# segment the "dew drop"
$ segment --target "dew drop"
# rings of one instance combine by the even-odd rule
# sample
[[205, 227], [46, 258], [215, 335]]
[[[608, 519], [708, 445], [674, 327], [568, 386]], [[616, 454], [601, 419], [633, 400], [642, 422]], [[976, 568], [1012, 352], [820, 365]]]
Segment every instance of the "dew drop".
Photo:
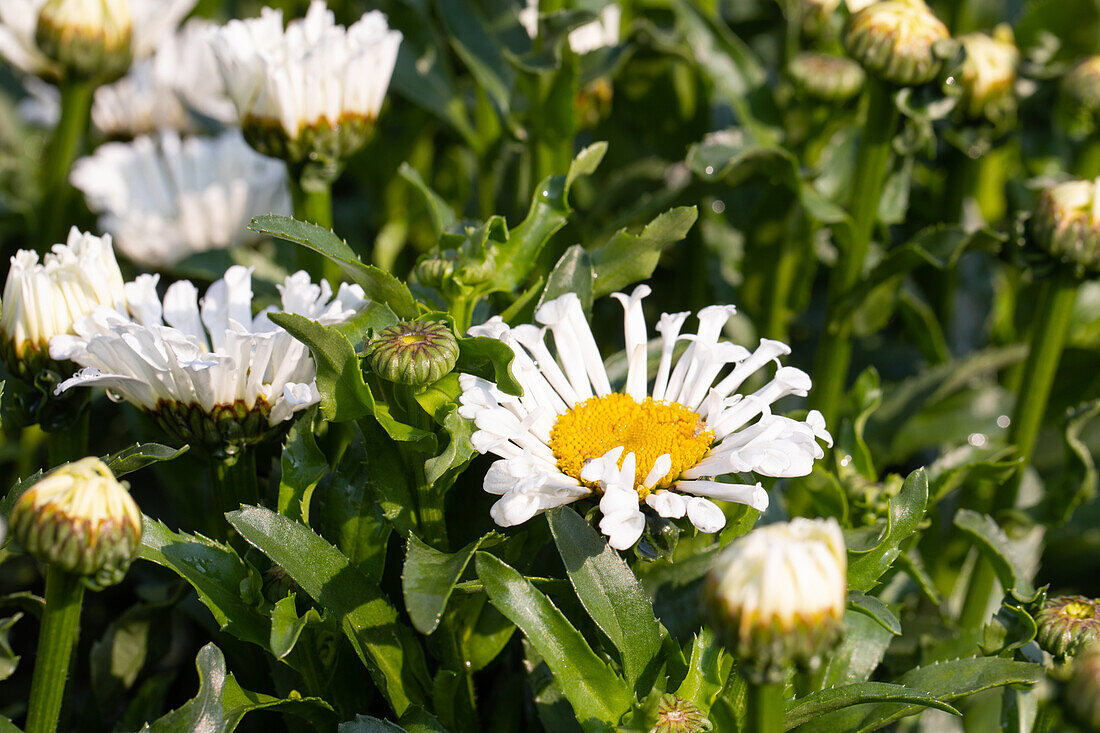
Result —
[[719, 200], [715, 200], [712, 204], [712, 209], [715, 213], [719, 214], [723, 213], [726, 207], [723, 201]]
[[973, 433], [968, 436], [968, 443], [972, 446], [978, 448], [984, 447], [987, 443], [987, 439], [985, 435], [980, 433]]
[[110, 401], [117, 403], [121, 403], [125, 401], [124, 397], [123, 397], [116, 392], [108, 388], [105, 391], [107, 396]]
[[997, 418], [996, 423], [999, 428], [1005, 429], [1009, 427], [1011, 423], [1011, 418], [1006, 415], [1002, 415]]
[[714, 173], [714, 169], [713, 166], [707, 166], [705, 169], [705, 173], [708, 175], [712, 175]]

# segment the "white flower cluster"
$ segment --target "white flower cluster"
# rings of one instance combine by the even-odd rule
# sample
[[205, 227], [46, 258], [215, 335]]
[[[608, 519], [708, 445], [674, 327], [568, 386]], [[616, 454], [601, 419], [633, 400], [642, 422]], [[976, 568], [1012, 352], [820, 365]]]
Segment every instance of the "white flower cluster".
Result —
[[121, 251], [136, 262], [156, 267], [170, 265], [193, 253], [248, 243], [260, 237], [247, 228], [252, 216], [269, 213], [288, 215], [293, 213], [284, 164], [253, 151], [235, 129], [215, 138], [193, 137], [182, 140], [171, 130], [156, 137], [140, 137], [130, 143], [110, 143], [100, 146], [92, 156], [78, 160], [71, 175], [72, 184], [83, 192], [90, 209], [101, 214], [100, 226], [113, 234]]
[[375, 120], [383, 103], [397, 57], [402, 34], [389, 28], [384, 14], [374, 10], [349, 27], [337, 26], [334, 15], [321, 0], [313, 0], [304, 19], [290, 21], [284, 30], [282, 11], [264, 8], [259, 18], [233, 20], [218, 30], [212, 41], [228, 92], [243, 122], [253, 120], [278, 124], [290, 139], [297, 139], [304, 129], [320, 125], [335, 126], [348, 116]]

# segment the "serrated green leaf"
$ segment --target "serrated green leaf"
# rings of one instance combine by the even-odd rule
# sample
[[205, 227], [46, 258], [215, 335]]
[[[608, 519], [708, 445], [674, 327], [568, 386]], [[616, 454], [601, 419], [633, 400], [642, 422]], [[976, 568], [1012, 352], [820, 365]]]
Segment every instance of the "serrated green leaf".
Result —
[[900, 545], [914, 533], [925, 513], [928, 495], [928, 481], [925, 469], [918, 469], [907, 478], [899, 492], [890, 499], [888, 517], [877, 542], [870, 549], [849, 551], [848, 583], [850, 589], [865, 592], [873, 587], [901, 552]]
[[200, 729], [206, 733], [229, 733], [234, 730], [247, 713], [258, 710], [271, 709], [291, 713], [321, 724], [335, 724], [335, 716], [330, 705], [320, 698], [282, 699], [244, 689], [237, 682], [233, 674], [227, 671], [224, 655], [213, 643], [207, 643], [198, 653], [195, 664], [199, 674], [199, 689], [196, 696], [179, 708], [167, 714], [144, 728], [152, 733], [192, 733]]
[[338, 733], [409, 733], [406, 729], [392, 722], [370, 716], [362, 715], [357, 715], [354, 720], [344, 722], [339, 725]]
[[593, 267], [596, 277], [593, 293], [597, 298], [622, 289], [631, 284], [649, 278], [657, 265], [662, 251], [668, 245], [682, 240], [698, 218], [698, 210], [693, 206], [673, 208], [661, 214], [647, 224], [640, 234], [634, 235], [623, 229], [614, 234], [607, 243], [590, 252]]
[[854, 590], [848, 593], [847, 604], [848, 608], [864, 614], [873, 619], [892, 634], [899, 637], [902, 632], [900, 621], [884, 602], [879, 599]]
[[733, 665], [733, 658], [725, 652], [710, 629], [704, 626], [694, 637], [686, 676], [676, 691], [675, 695], [696, 705], [704, 714], [708, 714], [716, 698], [724, 687]]
[[275, 603], [271, 616], [271, 630], [269, 646], [272, 654], [278, 659], [284, 659], [293, 649], [306, 626], [311, 623], [320, 623], [322, 619], [319, 613], [313, 608], [309, 608], [305, 614], [299, 616], [296, 607], [296, 594], [291, 593]]
[[861, 612], [848, 609], [843, 616], [844, 634], [840, 643], [826, 658], [822, 682], [822, 688], [835, 687], [841, 685], [867, 681], [881, 663], [887, 648], [894, 638], [893, 634], [876, 620]]
[[627, 683], [612, 671], [610, 667], [594, 653], [586, 641], [555, 605], [516, 570], [494, 556], [482, 551], [475, 555], [477, 572], [493, 605], [520, 628], [529, 642], [554, 674], [555, 680], [570, 703], [582, 726], [614, 726], [630, 707], [633, 696]]
[[308, 524], [311, 500], [314, 490], [329, 468], [327, 460], [317, 445], [313, 430], [313, 409], [291, 425], [280, 459], [281, 473], [277, 508], [280, 513]]
[[421, 648], [412, 630], [400, 623], [397, 612], [377, 585], [358, 572], [339, 551], [304, 525], [262, 507], [244, 507], [225, 516], [244, 539], [281, 566], [302, 589], [336, 619], [377, 686], [398, 714], [427, 700], [428, 677]]
[[551, 273], [534, 309], [537, 310], [541, 305], [566, 293], [574, 293], [579, 297], [583, 310], [587, 313], [591, 312], [594, 295], [593, 290], [596, 275], [588, 252], [580, 245], [572, 245], [559, 259]]
[[173, 460], [188, 451], [190, 447], [186, 445], [179, 449], [155, 443], [137, 443], [129, 447], [105, 457], [103, 459], [117, 479], [154, 463]]
[[1032, 583], [1023, 570], [1023, 565], [1008, 537], [992, 517], [967, 509], [959, 509], [954, 518], [954, 525], [974, 541], [975, 545], [991, 563], [1005, 591], [1023, 603], [1029, 603], [1035, 599], [1037, 592]]
[[567, 506], [547, 512], [547, 517], [554, 539], [570, 580], [585, 610], [618, 650], [626, 679], [640, 696], [647, 693], [653, 682], [646, 675], [661, 648], [661, 629], [653, 613], [652, 605], [626, 563], [576, 511]]
[[905, 703], [944, 711], [956, 715], [962, 714], [950, 704], [941, 701], [926, 692], [901, 685], [882, 682], [861, 682], [816, 692], [788, 703], [784, 718], [784, 727], [789, 730], [825, 714], [854, 705], [876, 702]]
[[397, 316], [407, 319], [415, 318], [420, 310], [407, 286], [391, 274], [373, 266], [362, 263], [352, 249], [341, 239], [328, 229], [289, 217], [270, 214], [253, 218], [248, 228], [253, 231], [297, 243], [323, 255], [337, 264], [345, 274], [363, 289], [370, 301], [387, 305]]
[[242, 598], [241, 589], [256, 582], [255, 571], [229, 546], [201, 536], [173, 532], [160, 522], [145, 516], [143, 520], [142, 542], [138, 552], [138, 558], [152, 562], [175, 572], [195, 589], [200, 600], [211, 612], [220, 628], [237, 638], [266, 648], [269, 637], [269, 619], [256, 606]]
[[459, 356], [455, 366], [456, 371], [472, 374], [494, 382], [505, 394], [522, 395], [523, 389], [511, 374], [511, 364], [514, 354], [509, 347], [498, 339], [481, 336], [479, 337], [458, 337]]
[[431, 634], [438, 625], [451, 594], [474, 553], [486, 537], [479, 538], [453, 554], [441, 552], [425, 544], [414, 533], [407, 537], [406, 557], [402, 574], [402, 587], [406, 608], [414, 627], [422, 634]]
[[429, 187], [423, 180], [418, 171], [406, 162], [401, 164], [398, 170], [398, 174], [407, 181], [421, 194], [424, 199], [437, 237], [441, 237], [445, 233], [452, 230], [458, 220], [455, 213], [439, 194]]

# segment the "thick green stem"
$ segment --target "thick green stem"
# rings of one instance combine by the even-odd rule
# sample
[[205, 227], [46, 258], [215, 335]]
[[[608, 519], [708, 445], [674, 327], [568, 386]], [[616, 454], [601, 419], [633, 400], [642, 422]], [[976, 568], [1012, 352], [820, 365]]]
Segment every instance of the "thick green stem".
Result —
[[234, 510], [241, 504], [255, 505], [260, 503], [256, 471], [255, 454], [253, 448], [243, 448], [233, 455], [224, 457], [211, 456], [209, 464], [213, 497], [209, 531], [213, 532], [216, 539], [225, 537], [227, 526], [224, 517], [225, 512]]
[[987, 610], [996, 578], [996, 574], [992, 565], [983, 555], [979, 555], [970, 576], [967, 591], [959, 617], [959, 627], [963, 629], [980, 629], [986, 621]]
[[755, 733], [781, 733], [784, 729], [783, 721], [785, 704], [784, 695], [784, 686], [782, 682], [757, 684], [750, 681], [747, 686], [747, 724], [745, 730]]
[[45, 601], [25, 728], [26, 733], [56, 733], [69, 671], [71, 654], [78, 638], [81, 606], [84, 588], [78, 576], [50, 565], [47, 571]]
[[73, 163], [84, 147], [89, 124], [95, 84], [87, 80], [67, 80], [60, 84], [61, 100], [60, 118], [47, 148], [42, 169], [43, 177], [44, 217], [41, 221], [42, 249], [48, 249], [55, 242], [62, 241], [72, 221], [70, 207], [72, 189], [67, 180]]
[[784, 342], [788, 342], [788, 323], [790, 315], [790, 305], [791, 293], [799, 268], [800, 249], [797, 238], [801, 236], [802, 229], [801, 224], [800, 208], [796, 205], [789, 218], [786, 235], [780, 240], [775, 260], [775, 268], [770, 287], [768, 299], [768, 311], [765, 332], [768, 338]]
[[845, 386], [852, 350], [852, 326], [850, 317], [842, 317], [839, 310], [844, 295], [859, 282], [868, 252], [879, 206], [889, 169], [892, 152], [892, 141], [897, 127], [898, 112], [893, 99], [893, 88], [879, 80], [869, 79], [867, 86], [867, 109], [856, 167], [856, 176], [849, 210], [853, 221], [852, 232], [840, 244], [839, 258], [830, 279], [826, 326], [818, 352], [818, 362], [812, 395], [814, 406], [822, 412], [828, 425], [835, 423]]
[[[295, 218], [308, 222], [329, 230], [333, 230], [333, 218], [331, 184], [317, 179], [305, 181], [298, 180], [291, 176], [291, 188]], [[301, 247], [297, 249], [298, 257], [298, 267], [307, 271], [313, 280], [326, 279], [334, 286], [342, 279], [339, 267], [325, 256], [308, 248]]]
[[86, 405], [80, 412], [72, 424], [63, 429], [48, 433], [48, 454], [50, 467], [77, 460], [86, 456], [88, 449], [89, 419], [90, 411]]

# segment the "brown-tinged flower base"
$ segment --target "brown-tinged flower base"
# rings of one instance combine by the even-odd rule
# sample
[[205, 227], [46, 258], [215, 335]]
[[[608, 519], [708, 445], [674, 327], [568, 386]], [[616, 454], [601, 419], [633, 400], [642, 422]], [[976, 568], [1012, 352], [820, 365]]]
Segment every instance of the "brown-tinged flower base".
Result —
[[331, 181], [336, 177], [343, 161], [364, 146], [374, 129], [374, 119], [365, 116], [346, 114], [335, 121], [324, 119], [302, 126], [295, 137], [290, 136], [278, 120], [246, 116], [242, 121], [242, 131], [247, 142], [256, 150], [262, 154], [286, 161], [293, 171], [297, 169], [307, 169], [314, 175]]
[[250, 408], [241, 399], [230, 405], [218, 405], [209, 413], [197, 404], [182, 404], [162, 400], [150, 415], [163, 430], [182, 444], [200, 445], [212, 451], [229, 453], [259, 443], [273, 431], [267, 420], [271, 409], [261, 398]]
[[1097, 217], [1096, 187], [1093, 181], [1075, 180], [1051, 186], [1042, 192], [1032, 222], [1032, 228], [1036, 244], [1045, 252], [1060, 262], [1073, 266], [1078, 270], [1078, 275], [1084, 275], [1086, 271], [1094, 273], [1100, 270], [1100, 221]]

